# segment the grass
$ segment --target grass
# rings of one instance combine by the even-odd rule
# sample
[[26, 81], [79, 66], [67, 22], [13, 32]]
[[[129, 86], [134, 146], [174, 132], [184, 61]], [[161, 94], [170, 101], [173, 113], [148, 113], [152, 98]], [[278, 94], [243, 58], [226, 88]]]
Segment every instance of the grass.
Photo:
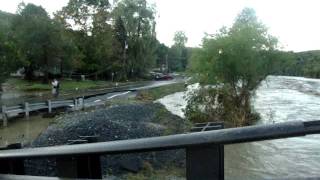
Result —
[[[111, 86], [112, 84], [111, 82], [103, 81], [94, 81], [88, 80], [84, 81], [64, 80], [60, 81], [61, 85], [60, 86], [62, 91], [66, 91], [78, 89], [79, 90], [89, 89], [101, 87]], [[51, 83], [46, 84], [42, 83], [39, 81], [32, 81], [32, 82], [20, 79], [10, 79], [6, 82], [10, 85], [14, 85], [14, 89], [22, 91], [47, 91], [51, 90]]]
[[143, 91], [138, 92], [136, 99], [143, 101], [153, 101], [159, 99], [163, 97], [177, 92], [181, 92], [186, 90], [185, 84], [183, 83], [176, 83], [178, 84], [173, 84], [160, 87], [150, 89], [146, 90], [141, 90]]

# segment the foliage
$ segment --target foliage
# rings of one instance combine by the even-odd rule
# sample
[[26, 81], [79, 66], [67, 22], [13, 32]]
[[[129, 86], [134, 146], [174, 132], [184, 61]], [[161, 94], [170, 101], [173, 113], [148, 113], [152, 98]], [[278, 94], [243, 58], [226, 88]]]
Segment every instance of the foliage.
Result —
[[156, 67], [161, 67], [159, 68], [163, 71], [166, 69], [167, 70], [168, 57], [169, 49], [165, 44], [158, 42], [157, 48], [156, 51]]
[[[108, 18], [109, 11], [110, 4], [108, 0], [69, 0], [68, 5], [64, 7], [63, 8], [62, 10], [57, 12], [56, 16], [60, 17], [62, 21], [64, 21], [66, 26], [70, 27], [73, 26], [77, 26], [81, 31], [86, 32], [91, 32], [93, 28], [101, 23], [104, 24]], [[71, 23], [66, 23], [69, 22]]]
[[18, 63], [17, 60], [17, 56], [18, 56], [15, 50], [15, 45], [12, 39], [13, 34], [11, 30], [11, 26], [12, 20], [15, 16], [12, 14], [7, 13], [0, 11], [0, 65], [1, 63], [0, 70], [0, 84], [4, 81], [11, 71], [15, 69]]
[[189, 51], [186, 47], [186, 42], [187, 44], [188, 39], [184, 32], [182, 31], [177, 31], [174, 36], [174, 45], [170, 48], [169, 55], [169, 67], [171, 71], [183, 71], [186, 69], [187, 65], [187, 60], [189, 55]]
[[45, 74], [45, 79], [47, 82], [50, 72], [53, 73], [54, 69], [58, 69], [59, 66], [62, 60], [62, 56], [64, 49], [64, 42], [61, 35], [61, 27], [57, 22], [53, 22], [50, 18], [48, 14], [41, 6], [37, 6], [32, 4], [27, 4], [21, 3], [18, 10], [18, 14], [13, 21], [13, 25], [12, 26], [14, 34], [15, 34], [14, 39], [16, 43], [16, 51], [18, 52], [21, 63], [24, 67], [26, 72], [26, 79], [33, 79], [33, 72], [36, 70], [42, 70]]
[[[253, 9], [245, 8], [238, 16], [231, 28], [222, 28], [219, 33], [212, 37], [208, 36], [204, 38], [202, 48], [198, 50], [192, 58], [193, 64], [192, 71], [197, 72], [202, 84], [214, 84], [218, 85], [213, 91], [209, 88], [204, 88], [197, 94], [189, 100], [189, 105], [187, 108], [187, 114], [192, 114], [193, 111], [209, 113], [208, 117], [212, 120], [222, 120], [230, 122], [235, 126], [239, 126], [248, 125], [254, 116], [251, 110], [250, 98], [252, 93], [263, 79], [268, 75], [274, 53], [278, 41], [267, 33], [267, 29], [256, 17]], [[193, 105], [200, 103], [204, 103], [201, 107]]]
[[[174, 67], [176, 62], [169, 59], [178, 59], [177, 63], [179, 68], [172, 68], [172, 70], [183, 70], [187, 62], [180, 63], [187, 52], [184, 46], [187, 39], [183, 33], [178, 34], [176, 38], [177, 43], [173, 50], [172, 58], [167, 58], [170, 54], [168, 47], [160, 43], [156, 38], [155, 25], [155, 8], [148, 4], [146, 0], [118, 0], [111, 6], [108, 0], [69, 0], [68, 4], [59, 11], [55, 13], [53, 19], [41, 6], [21, 3], [18, 7], [17, 14], [10, 16], [6, 13], [0, 13], [0, 48], [2, 67], [3, 68], [11, 71], [23, 67], [25, 71], [26, 79], [30, 80], [35, 79], [34, 72], [43, 72], [45, 76], [43, 79], [46, 84], [49, 78], [66, 76], [70, 77], [74, 74], [80, 75], [84, 74], [91, 78], [99, 78], [125, 81], [131, 78], [144, 78], [151, 68], [160, 67], [171, 62], [171, 66]], [[8, 68], [7, 61], [10, 56], [10, 65], [15, 68]], [[1, 71], [8, 75], [9, 71]]]
[[[155, 35], [155, 11], [153, 7], [149, 6], [146, 0], [121, 0], [116, 3], [116, 6], [113, 11], [113, 15], [117, 23], [117, 27], [116, 31], [119, 42], [121, 44], [124, 55], [122, 64], [125, 70], [128, 77], [138, 76], [142, 76], [146, 71], [146, 70], [154, 65], [156, 60], [156, 56], [155, 54], [157, 46], [157, 41]], [[126, 46], [128, 49], [125, 51]]]

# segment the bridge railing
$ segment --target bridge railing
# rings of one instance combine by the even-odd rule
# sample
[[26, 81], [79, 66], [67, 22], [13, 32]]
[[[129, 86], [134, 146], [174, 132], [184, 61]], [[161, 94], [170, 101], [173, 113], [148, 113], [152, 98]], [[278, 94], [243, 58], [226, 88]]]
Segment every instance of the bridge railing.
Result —
[[1, 107], [0, 120], [2, 120], [4, 128], [8, 125], [8, 121], [9, 117], [13, 117], [23, 113], [27, 118], [28, 118], [31, 112], [43, 110], [48, 110], [48, 113], [52, 113], [53, 109], [55, 109], [63, 107], [72, 107], [76, 110], [79, 110], [84, 108], [84, 98], [76, 98], [73, 100], [47, 100], [46, 102], [30, 103], [27, 102], [22, 105], [8, 106], [3, 106]]
[[59, 100], [48, 100], [44, 102], [31, 103], [25, 102], [24, 104], [11, 106], [5, 106], [5, 105], [1, 107], [0, 117], [0, 121], [1, 119], [5, 128], [8, 124], [8, 118], [10, 117], [19, 116], [19, 114], [24, 113], [26, 118], [28, 118], [30, 113], [36, 111], [48, 109], [48, 112], [51, 113], [54, 109], [58, 108], [71, 106], [76, 110], [80, 110], [84, 108], [85, 99], [105, 94], [112, 93], [130, 91], [136, 91], [134, 87], [135, 86], [120, 86], [118, 87], [108, 88], [102, 89], [98, 91], [93, 91], [88, 94], [84, 96], [78, 97], [73, 98], [75, 99]]
[[320, 133], [320, 121], [312, 121], [308, 122], [296, 121], [266, 125], [261, 125], [239, 128], [234, 128], [182, 134], [167, 136], [137, 139], [85, 144], [58, 146], [0, 151], [0, 174], [24, 174], [23, 167], [23, 159], [42, 158], [56, 158], [59, 177], [80, 178], [85, 178], [98, 179], [102, 177], [101, 172], [100, 159], [100, 155], [120, 154], [161, 151], [180, 149], [186, 149], [186, 172], [188, 180], [201, 179], [224, 179], [223, 153], [221, 153], [221, 147], [227, 144], [232, 144], [268, 140], [296, 137]]

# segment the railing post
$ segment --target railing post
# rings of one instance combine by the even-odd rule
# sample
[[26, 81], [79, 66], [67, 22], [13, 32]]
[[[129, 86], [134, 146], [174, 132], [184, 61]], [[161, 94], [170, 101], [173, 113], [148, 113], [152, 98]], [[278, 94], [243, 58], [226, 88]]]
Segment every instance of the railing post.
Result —
[[3, 106], [2, 107], [2, 112], [3, 126], [6, 127], [7, 127], [8, 123], [7, 109], [5, 105]]
[[[186, 149], [187, 175], [187, 180], [208, 180], [206, 179], [215, 180], [223, 180], [224, 178], [224, 146], [222, 145], [205, 145], [201, 146], [189, 147]], [[224, 124], [220, 124], [220, 126], [216, 126], [215, 130], [216, 129], [222, 129]], [[213, 130], [212, 128], [209, 130]]]
[[52, 104], [51, 100], [48, 100], [47, 103], [48, 109], [48, 113], [52, 113]]
[[24, 106], [25, 110], [25, 114], [26, 118], [29, 118], [29, 111], [30, 111], [29, 107], [29, 103], [27, 102], [26, 101]]
[[[24, 175], [25, 173], [24, 163], [24, 159], [4, 159], [0, 160], [0, 165], [1, 163], [0, 170], [0, 174], [9, 174], [20, 175]], [[3, 149], [10, 150], [17, 149], [21, 149], [22, 147], [22, 146], [19, 142], [18, 144], [14, 144], [10, 145]]]
[[83, 96], [82, 98], [82, 110], [86, 109], [85, 108], [85, 100]]
[[79, 110], [83, 110], [84, 108], [84, 99], [82, 98], [80, 98], [78, 99], [79, 103]]
[[74, 101], [74, 110], [77, 110], [78, 108], [78, 104], [77, 99], [72, 100]]

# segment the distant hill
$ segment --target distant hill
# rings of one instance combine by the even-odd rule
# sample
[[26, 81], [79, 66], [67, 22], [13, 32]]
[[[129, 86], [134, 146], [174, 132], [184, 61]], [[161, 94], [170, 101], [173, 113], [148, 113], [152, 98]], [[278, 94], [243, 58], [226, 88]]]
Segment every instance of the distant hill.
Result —
[[320, 57], [320, 50], [310, 50], [312, 51], [307, 51], [299, 52], [295, 53], [296, 55], [302, 58], [304, 58], [308, 59], [316, 57]]
[[311, 50], [313, 51], [308, 51], [295, 53], [297, 57], [297, 65], [301, 68], [301, 72], [300, 72], [302, 76], [314, 78], [320, 78], [320, 50]]
[[0, 11], [0, 26], [6, 28], [10, 27], [12, 21], [15, 16], [15, 14], [10, 13], [2, 11]]
[[279, 55], [276, 60], [274, 65], [272, 74], [277, 75], [299, 76], [305, 77], [316, 78], [320, 78], [320, 50], [311, 50], [313, 51], [294, 52], [290, 51], [292, 52], [279, 51]]

